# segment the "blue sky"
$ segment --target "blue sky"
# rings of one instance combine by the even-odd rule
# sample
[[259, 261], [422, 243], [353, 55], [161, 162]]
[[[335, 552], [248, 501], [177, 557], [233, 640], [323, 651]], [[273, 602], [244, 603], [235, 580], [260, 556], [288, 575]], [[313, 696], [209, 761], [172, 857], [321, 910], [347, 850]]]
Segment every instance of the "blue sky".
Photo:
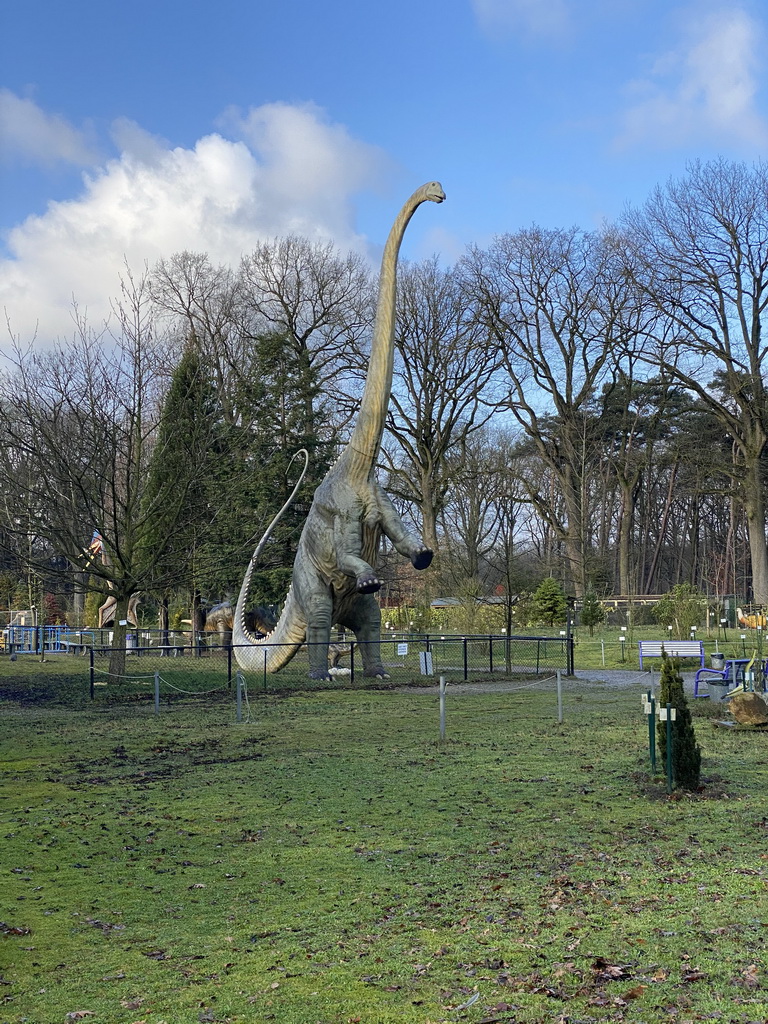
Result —
[[437, 252], [450, 263], [469, 245], [529, 225], [593, 228], [620, 215], [626, 203], [640, 204], [656, 184], [684, 173], [687, 161], [722, 156], [752, 162], [768, 154], [768, 7], [764, 0], [738, 2], [655, 0], [390, 0], [386, 3], [233, 0], [199, 1], [8, 0], [0, 17], [0, 304], [21, 342], [70, 335], [73, 297], [95, 325], [106, 315], [126, 262], [135, 271], [181, 249], [208, 251], [215, 261], [233, 264], [259, 240], [296, 231], [377, 257], [394, 215], [413, 188], [435, 177], [443, 183], [449, 202], [420, 209], [406, 236], [405, 255], [417, 259]]

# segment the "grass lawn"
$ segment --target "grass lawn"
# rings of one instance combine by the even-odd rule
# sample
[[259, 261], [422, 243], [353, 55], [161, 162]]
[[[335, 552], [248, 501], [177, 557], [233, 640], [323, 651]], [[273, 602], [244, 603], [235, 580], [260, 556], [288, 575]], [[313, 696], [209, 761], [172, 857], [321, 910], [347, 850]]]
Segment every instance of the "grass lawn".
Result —
[[232, 694], [187, 699], [153, 714], [152, 698], [78, 707], [11, 698], [6, 663], [0, 734], [3, 768], [0, 838], [0, 1024], [53, 1024], [77, 1019], [108, 1024], [277, 1021], [281, 1024], [425, 1024], [438, 1021], [503, 1022], [681, 1021], [764, 1022], [768, 1019], [768, 977], [763, 960], [768, 934], [768, 735], [714, 728], [715, 708], [700, 700], [693, 707], [706, 784], [702, 793], [667, 798], [662, 780], [648, 778], [646, 723], [636, 690], [568, 681], [560, 726], [551, 682], [504, 693], [448, 693], [448, 740], [439, 745], [436, 693], [349, 690], [250, 697], [250, 721], [235, 723]]

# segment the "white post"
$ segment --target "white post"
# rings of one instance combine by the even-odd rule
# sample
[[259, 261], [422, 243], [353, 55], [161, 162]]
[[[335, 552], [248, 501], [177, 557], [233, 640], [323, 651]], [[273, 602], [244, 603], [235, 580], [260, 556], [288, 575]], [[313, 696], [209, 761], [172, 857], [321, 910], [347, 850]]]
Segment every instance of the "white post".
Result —
[[557, 669], [557, 692], [558, 714], [558, 722], [561, 724], [563, 720], [562, 691], [562, 685], [561, 670]]
[[444, 676], [440, 676], [439, 683], [440, 713], [440, 741], [444, 743], [446, 735], [446, 705], [445, 698], [446, 682]]
[[242, 693], [243, 677], [242, 673], [239, 669], [236, 674], [236, 720], [239, 724], [242, 720]]
[[159, 715], [160, 705], [160, 675], [157, 670], [154, 674], [154, 695], [155, 713]]

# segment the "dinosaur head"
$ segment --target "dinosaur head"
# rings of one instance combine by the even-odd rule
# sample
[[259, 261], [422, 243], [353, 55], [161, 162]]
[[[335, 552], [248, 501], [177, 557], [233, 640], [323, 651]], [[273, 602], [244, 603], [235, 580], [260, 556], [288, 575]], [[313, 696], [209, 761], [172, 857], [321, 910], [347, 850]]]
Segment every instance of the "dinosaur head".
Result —
[[417, 194], [421, 193], [423, 200], [427, 200], [439, 203], [443, 202], [447, 198], [440, 183], [436, 181], [432, 181], [422, 186]]

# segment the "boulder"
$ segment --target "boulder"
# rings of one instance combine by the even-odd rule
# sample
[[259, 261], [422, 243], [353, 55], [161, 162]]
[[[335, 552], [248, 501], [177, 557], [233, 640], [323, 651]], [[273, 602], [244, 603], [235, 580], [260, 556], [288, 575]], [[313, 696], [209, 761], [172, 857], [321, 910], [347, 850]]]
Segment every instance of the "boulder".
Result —
[[758, 693], [750, 692], [736, 693], [731, 699], [728, 710], [739, 724], [745, 725], [760, 726], [768, 725], [768, 706], [765, 701]]

